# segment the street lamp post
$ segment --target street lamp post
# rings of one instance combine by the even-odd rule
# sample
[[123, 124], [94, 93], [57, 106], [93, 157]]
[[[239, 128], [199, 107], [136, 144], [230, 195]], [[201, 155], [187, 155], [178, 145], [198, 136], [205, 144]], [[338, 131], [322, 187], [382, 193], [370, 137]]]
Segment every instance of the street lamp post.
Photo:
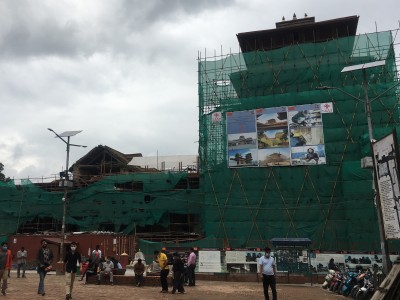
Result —
[[[64, 194], [62, 199], [63, 203], [63, 210], [62, 221], [61, 232], [60, 255], [60, 261], [64, 260], [63, 259], [64, 252], [65, 230], [65, 226], [67, 209], [68, 201], [68, 188], [70, 184], [68, 171], [69, 165], [69, 160], [70, 146], [81, 147], [85, 148], [88, 146], [79, 145], [70, 143], [70, 137], [76, 135], [82, 131], [68, 131], [58, 134], [50, 128], [47, 129], [54, 133], [56, 137], [62, 140], [66, 145], [67, 156], [66, 157], [66, 168], [60, 177], [64, 177], [64, 180], [62, 180], [62, 186], [64, 190]], [[63, 138], [66, 137], [67, 141]]]
[[[398, 83], [383, 92], [371, 100], [369, 99], [368, 88], [368, 83], [366, 73], [366, 69], [385, 65], [385, 61], [379, 61], [370, 63], [346, 67], [341, 71], [342, 73], [351, 71], [362, 70], [363, 78], [363, 85], [365, 96], [365, 100], [360, 99], [357, 97], [337, 87], [325, 86], [317, 87], [316, 90], [336, 90], [360, 102], [364, 102], [365, 108], [365, 112], [367, 117], [368, 129], [370, 144], [374, 141], [373, 132], [373, 128], [371, 116], [371, 102], [375, 101], [385, 94], [399, 85], [400, 83]], [[383, 219], [381, 208], [381, 203], [380, 198], [377, 193], [375, 188], [374, 188], [378, 221], [379, 230], [380, 236], [382, 257], [383, 271], [387, 275], [390, 270], [390, 266], [391, 266], [388, 248], [388, 244], [385, 235]], [[373, 180], [375, 179], [375, 169], [372, 170]], [[372, 146], [371, 146], [372, 156], [374, 155]]]

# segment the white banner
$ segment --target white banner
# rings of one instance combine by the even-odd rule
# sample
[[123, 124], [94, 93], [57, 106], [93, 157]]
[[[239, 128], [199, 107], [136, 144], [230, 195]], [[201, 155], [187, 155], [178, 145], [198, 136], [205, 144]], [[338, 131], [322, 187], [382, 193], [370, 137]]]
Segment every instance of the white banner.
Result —
[[221, 252], [219, 251], [199, 251], [199, 261], [198, 259], [199, 265], [199, 272], [221, 272]]
[[375, 175], [376, 177], [381, 205], [382, 217], [383, 220], [386, 239], [400, 239], [400, 220], [399, 211], [400, 207], [399, 203], [400, 199], [399, 172], [396, 152], [397, 145], [396, 145], [393, 133], [373, 144], [373, 148], [375, 168]]
[[225, 260], [227, 264], [257, 264], [258, 260], [264, 253], [259, 251], [252, 251], [248, 250], [250, 251], [226, 251], [226, 253]]

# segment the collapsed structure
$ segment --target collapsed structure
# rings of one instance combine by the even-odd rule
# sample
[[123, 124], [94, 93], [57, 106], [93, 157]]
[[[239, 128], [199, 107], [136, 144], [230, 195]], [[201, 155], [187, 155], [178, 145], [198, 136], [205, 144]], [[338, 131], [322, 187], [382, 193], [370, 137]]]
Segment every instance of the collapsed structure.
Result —
[[[315, 249], [338, 251], [381, 251], [372, 182], [371, 170], [362, 168], [361, 159], [370, 155], [367, 122], [362, 101], [356, 101], [338, 90], [320, 91], [315, 88], [322, 86], [337, 87], [361, 100], [365, 97], [362, 85], [362, 74], [354, 73], [340, 74], [344, 66], [384, 60], [385, 66], [368, 70], [370, 97], [376, 99], [372, 106], [372, 120], [377, 138], [389, 133], [399, 123], [398, 102], [398, 89], [393, 89], [381, 96], [382, 92], [393, 86], [398, 81], [392, 31], [356, 35], [358, 16], [318, 22], [309, 17], [279, 22], [276, 29], [237, 34], [242, 53], [216, 56], [199, 56], [198, 66], [199, 90], [199, 161], [190, 166], [170, 168], [140, 166], [131, 164], [140, 154], [127, 155], [105, 146], [96, 147], [71, 167], [74, 177], [74, 187], [68, 191], [67, 231], [111, 231], [137, 235], [148, 240], [183, 242], [190, 241], [197, 246], [242, 248], [264, 246], [273, 238], [310, 238]], [[62, 189], [44, 184], [38, 185], [26, 180], [17, 186], [12, 182], [0, 183], [0, 198], [3, 204], [0, 210], [0, 219], [3, 238], [14, 233], [53, 232], [59, 231], [62, 217]], [[310, 147], [317, 156], [306, 153]], [[398, 243], [390, 242], [392, 252]], [[322, 105], [326, 103], [326, 114]]]

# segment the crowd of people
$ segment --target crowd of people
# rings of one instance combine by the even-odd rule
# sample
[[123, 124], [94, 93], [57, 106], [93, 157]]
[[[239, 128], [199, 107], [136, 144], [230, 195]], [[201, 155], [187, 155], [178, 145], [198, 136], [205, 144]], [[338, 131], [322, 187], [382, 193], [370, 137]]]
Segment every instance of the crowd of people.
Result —
[[[168, 284], [167, 277], [172, 271], [173, 284], [172, 293], [185, 293], [184, 285], [191, 286], [195, 286], [195, 279], [196, 255], [193, 248], [190, 248], [190, 253], [182, 257], [177, 253], [173, 253], [172, 260], [162, 251], [155, 251], [153, 260], [147, 269], [145, 262], [144, 254], [139, 250], [136, 254], [132, 263], [135, 276], [135, 283], [137, 287], [141, 287], [145, 279], [145, 273], [159, 275], [162, 289], [161, 293], [168, 293]], [[64, 265], [66, 288], [65, 297], [67, 300], [72, 299], [72, 295], [75, 279], [79, 269], [81, 272], [79, 280], [87, 282], [92, 275], [97, 277], [96, 283], [100, 284], [104, 278], [107, 278], [112, 286], [113, 282], [115, 269], [122, 269], [121, 264], [114, 257], [108, 256], [104, 257], [99, 245], [95, 247], [88, 259], [84, 262], [75, 242], [69, 244], [69, 248], [63, 259]], [[54, 255], [46, 240], [43, 239], [37, 252], [35, 258], [37, 262], [36, 270], [39, 277], [39, 282], [37, 292], [40, 295], [45, 296], [45, 278], [49, 271], [53, 270], [53, 265]], [[1, 293], [6, 296], [7, 283], [12, 265], [13, 256], [7, 242], [1, 243], [0, 260], [0, 271]], [[26, 271], [28, 254], [23, 246], [16, 254], [17, 262], [17, 278], [26, 278]]]
[[[140, 250], [136, 253], [134, 261], [132, 263], [135, 276], [135, 283], [137, 287], [141, 287], [145, 279], [144, 275], [147, 271], [151, 274], [156, 274], [160, 276], [161, 293], [168, 293], [168, 284], [167, 277], [171, 272], [173, 281], [171, 293], [185, 293], [185, 286], [196, 286], [195, 272], [197, 257], [194, 248], [190, 248], [190, 252], [183, 255], [176, 252], [172, 254], [172, 260], [162, 251], [154, 251], [154, 257], [152, 263], [146, 269], [144, 255]], [[100, 284], [103, 279], [107, 277], [113, 286], [114, 273], [115, 269], [122, 268], [121, 264], [114, 258], [109, 256], [104, 257], [99, 245], [93, 250], [87, 262], [82, 263], [82, 257], [77, 248], [77, 244], [72, 242], [63, 260], [65, 268], [66, 288], [66, 300], [72, 299], [72, 294], [75, 278], [80, 267], [82, 271], [80, 281], [85, 280], [85, 284], [91, 276], [97, 276], [97, 284]], [[277, 300], [276, 281], [276, 263], [274, 257], [271, 256], [271, 249], [267, 247], [265, 250], [265, 254], [258, 259], [258, 275], [262, 277], [265, 299], [269, 299], [268, 291], [271, 289], [273, 300]], [[41, 246], [36, 254], [37, 268], [37, 272], [39, 276], [38, 294], [45, 296], [45, 280], [47, 273], [53, 269], [53, 262], [54, 256], [52, 250], [48, 246], [46, 240], [41, 240]], [[7, 242], [1, 243], [0, 260], [0, 269], [1, 293], [6, 296], [7, 283], [12, 265], [12, 254]], [[28, 254], [23, 246], [17, 253], [17, 277], [25, 278], [26, 264]], [[334, 261], [330, 260], [330, 267], [334, 267]]]

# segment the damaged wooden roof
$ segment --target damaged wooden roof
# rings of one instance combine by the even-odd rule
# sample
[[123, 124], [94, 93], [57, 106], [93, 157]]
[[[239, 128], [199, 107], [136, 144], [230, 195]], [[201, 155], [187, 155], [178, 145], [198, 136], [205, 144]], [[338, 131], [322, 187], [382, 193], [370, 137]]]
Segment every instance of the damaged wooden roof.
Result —
[[71, 166], [70, 171], [77, 165], [97, 165], [104, 161], [110, 161], [126, 165], [131, 161], [133, 157], [142, 157], [142, 153], [126, 154], [122, 153], [112, 148], [107, 146], [100, 145], [90, 150], [87, 154], [76, 161], [74, 165]]

